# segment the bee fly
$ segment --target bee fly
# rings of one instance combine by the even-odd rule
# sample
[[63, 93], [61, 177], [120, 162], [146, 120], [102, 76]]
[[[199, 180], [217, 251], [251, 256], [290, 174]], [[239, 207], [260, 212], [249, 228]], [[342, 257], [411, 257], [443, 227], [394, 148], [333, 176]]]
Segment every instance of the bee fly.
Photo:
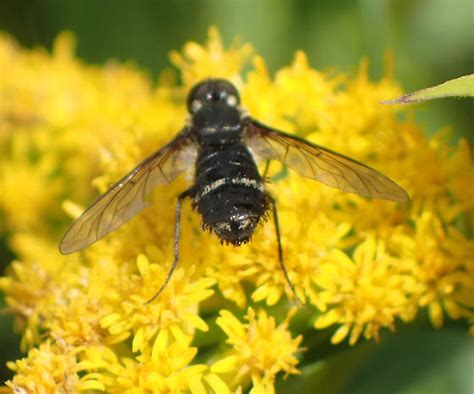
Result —
[[115, 184], [83, 213], [70, 227], [60, 243], [60, 253], [67, 254], [83, 249], [119, 227], [147, 206], [146, 197], [157, 185], [170, 182], [181, 173], [194, 165], [194, 184], [178, 196], [176, 208], [174, 242], [174, 260], [160, 289], [148, 302], [155, 300], [169, 281], [179, 261], [180, 220], [182, 203], [185, 198], [192, 199], [192, 207], [202, 216], [202, 227], [216, 234], [222, 243], [240, 245], [249, 241], [257, 226], [271, 209], [273, 216], [277, 241], [279, 263], [292, 292], [296, 295], [284, 264], [275, 199], [265, 190], [263, 178], [257, 168], [255, 159], [278, 160], [302, 175], [319, 181], [329, 186], [367, 197], [403, 202], [408, 200], [408, 194], [392, 180], [366, 165], [300, 138], [271, 128], [250, 117], [240, 106], [240, 98], [237, 89], [228, 81], [221, 79], [207, 79], [194, 86], [187, 97], [187, 108], [190, 114], [190, 120], [170, 142], [147, 158]]

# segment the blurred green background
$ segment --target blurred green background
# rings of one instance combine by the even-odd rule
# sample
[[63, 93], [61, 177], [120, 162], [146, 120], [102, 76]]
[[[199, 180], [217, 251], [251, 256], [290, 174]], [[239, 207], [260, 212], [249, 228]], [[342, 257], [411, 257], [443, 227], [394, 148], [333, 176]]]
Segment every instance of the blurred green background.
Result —
[[[169, 66], [168, 55], [170, 50], [179, 49], [189, 40], [204, 42], [209, 24], [217, 25], [227, 44], [237, 36], [243, 41], [251, 43], [265, 59], [272, 72], [291, 62], [295, 51], [301, 49], [307, 53], [312, 66], [321, 70], [356, 71], [362, 57], [369, 57], [371, 78], [379, 78], [383, 73], [383, 57], [389, 48], [395, 53], [395, 77], [406, 91], [412, 91], [474, 72], [474, 0], [327, 0], [301, 1], [279, 0], [211, 0], [205, 1], [113, 0], [1, 0], [0, 5], [0, 30], [9, 33], [24, 47], [50, 47], [57, 34], [66, 29], [75, 32], [78, 41], [77, 53], [84, 61], [99, 64], [113, 58], [122, 61], [132, 61], [155, 78], [163, 68]], [[282, 392], [291, 392], [289, 384], [298, 386], [299, 392], [387, 393], [474, 393], [474, 341], [466, 336], [466, 325], [451, 323], [439, 332], [429, 327], [425, 316], [421, 316], [416, 326], [405, 329], [400, 323], [401, 334], [387, 335], [381, 345], [365, 344], [354, 353], [342, 347], [333, 364], [345, 367], [345, 376], [338, 375], [339, 368], [319, 373], [321, 366], [317, 356], [302, 377], [294, 377], [280, 387]], [[450, 125], [455, 132], [454, 141], [463, 135], [473, 142], [474, 107], [471, 99], [448, 99], [429, 102], [413, 107], [418, 120], [430, 133]], [[0, 315], [0, 380], [4, 380], [12, 374], [4, 367], [6, 360], [18, 358], [18, 337], [12, 335], [11, 317]], [[2, 271], [11, 258], [0, 244]], [[311, 389], [314, 376], [319, 376], [316, 390]]]

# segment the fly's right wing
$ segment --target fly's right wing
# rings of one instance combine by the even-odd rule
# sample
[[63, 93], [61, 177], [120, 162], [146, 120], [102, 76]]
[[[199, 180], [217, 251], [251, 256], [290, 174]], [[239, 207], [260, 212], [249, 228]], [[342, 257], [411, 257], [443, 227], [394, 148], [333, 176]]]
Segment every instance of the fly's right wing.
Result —
[[250, 149], [261, 159], [276, 159], [306, 177], [315, 179], [329, 186], [366, 197], [390, 200], [397, 202], [408, 202], [408, 195], [403, 188], [386, 176], [362, 163], [338, 153], [295, 136], [270, 128], [251, 118], [245, 118], [244, 122], [245, 126], [245, 140]]
[[80, 250], [100, 239], [126, 222], [148, 205], [146, 197], [157, 185], [170, 182], [187, 168], [194, 163], [196, 151], [188, 129], [185, 128], [169, 143], [151, 155], [116, 183], [106, 192], [102, 195], [87, 209], [81, 215], [69, 228], [60, 243], [59, 249], [62, 254], [69, 254]]

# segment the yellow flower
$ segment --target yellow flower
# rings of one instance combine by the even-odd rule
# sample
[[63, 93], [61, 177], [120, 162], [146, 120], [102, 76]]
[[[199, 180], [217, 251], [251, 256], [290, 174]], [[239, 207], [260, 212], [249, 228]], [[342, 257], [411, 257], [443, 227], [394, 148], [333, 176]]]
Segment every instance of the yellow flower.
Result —
[[[19, 229], [25, 231], [34, 229], [38, 231], [50, 217], [60, 216], [60, 207], [52, 205], [50, 201], [56, 201], [60, 199], [60, 194], [63, 189], [63, 181], [54, 175], [59, 163], [56, 157], [41, 155], [40, 150], [27, 134], [21, 132], [11, 136], [10, 142], [11, 146], [10, 152], [5, 154], [0, 162], [2, 167], [2, 176], [0, 180], [0, 190], [2, 190], [0, 201], [0, 206], [5, 216], [5, 228]], [[30, 157], [39, 153], [39, 157], [34, 160]]]
[[98, 371], [90, 375], [102, 383], [104, 392], [112, 393], [159, 393], [168, 392], [172, 393], [187, 392], [199, 394], [226, 392], [217, 390], [228, 388], [223, 381], [209, 372], [207, 366], [198, 364], [187, 366], [195, 356], [197, 352], [196, 348], [181, 345], [176, 342], [168, 346], [163, 343], [159, 346], [155, 346], [151, 351], [131, 357], [119, 357], [110, 349], [102, 347], [96, 347], [85, 349], [82, 360], [78, 365], [81, 369]]
[[5, 299], [11, 311], [15, 312], [17, 318], [16, 325], [23, 333], [21, 347], [23, 351], [31, 345], [39, 343], [40, 339], [39, 334], [45, 322], [50, 322], [50, 312], [58, 305], [63, 305], [65, 298], [65, 293], [73, 285], [79, 281], [78, 272], [79, 267], [77, 257], [71, 259], [67, 268], [61, 271], [62, 259], [58, 254], [55, 245], [41, 237], [24, 234], [18, 234], [12, 241], [12, 245], [18, 250], [22, 252], [22, 261], [14, 260], [8, 269], [9, 276], [0, 277], [0, 287], [5, 293]]
[[245, 318], [249, 323], [242, 323], [230, 312], [226, 310], [220, 310], [220, 316], [216, 322], [228, 336], [227, 343], [233, 347], [225, 356], [212, 365], [211, 371], [220, 375], [226, 375], [232, 386], [236, 386], [240, 384], [247, 385], [250, 379], [254, 388], [252, 392], [262, 392], [257, 389], [262, 388], [264, 392], [273, 392], [273, 385], [277, 373], [283, 371], [287, 374], [295, 374], [299, 373], [295, 367], [298, 361], [294, 354], [298, 352], [302, 336], [294, 338], [288, 330], [288, 321], [296, 310], [291, 309], [284, 322], [277, 326], [274, 318], [268, 316], [264, 310], [259, 310], [257, 314], [249, 307]]
[[64, 222], [60, 209], [62, 199], [66, 197], [86, 201], [92, 199], [93, 191], [90, 186], [90, 180], [99, 173], [99, 156], [97, 152], [116, 141], [120, 141], [123, 134], [130, 135], [130, 125], [134, 123], [134, 115], [143, 104], [150, 104], [152, 93], [150, 83], [142, 75], [128, 67], [107, 66], [103, 68], [83, 65], [74, 56], [74, 41], [70, 34], [63, 33], [57, 39], [51, 56], [43, 50], [24, 51], [5, 37], [0, 37], [0, 70], [9, 70], [0, 74], [0, 87], [2, 102], [0, 113], [0, 165], [1, 169], [0, 186], [1, 232], [5, 230], [49, 234], [59, 237], [58, 224]]
[[151, 265], [145, 255], [138, 255], [137, 262], [139, 274], [132, 274], [129, 282], [124, 278], [122, 284], [124, 288], [117, 299], [118, 305], [113, 306], [113, 312], [107, 315], [101, 320], [100, 325], [117, 339], [112, 342], [119, 342], [129, 336], [129, 331], [133, 331], [134, 335], [132, 346], [133, 351], [143, 351], [153, 342], [155, 347], [160, 342], [167, 343], [170, 337], [184, 346], [191, 342], [195, 328], [206, 332], [209, 326], [199, 317], [198, 308], [199, 303], [211, 296], [213, 291], [208, 288], [216, 282], [210, 278], [200, 278], [195, 281], [191, 280], [193, 268], [191, 267], [186, 270], [179, 268], [175, 272], [171, 281], [160, 296], [160, 302], [146, 303], [156, 292], [163, 282], [166, 275], [166, 268], [155, 264]]
[[14, 370], [16, 374], [14, 378], [6, 383], [14, 392], [23, 393], [54, 393], [61, 392], [68, 393], [92, 390], [104, 390], [104, 384], [98, 380], [94, 374], [80, 374], [84, 371], [77, 362], [77, 354], [83, 349], [69, 346], [60, 343], [52, 344], [49, 340], [41, 344], [39, 348], [34, 348], [29, 351], [27, 358], [22, 359], [8, 365], [10, 369]]
[[416, 283], [410, 276], [397, 273], [396, 269], [399, 260], [387, 254], [383, 242], [377, 243], [374, 238], [369, 238], [356, 248], [353, 261], [345, 254], [335, 249], [328, 260], [323, 263], [320, 285], [323, 289], [322, 299], [327, 300], [328, 311], [320, 315], [315, 322], [315, 328], [320, 329], [336, 324], [341, 325], [332, 337], [331, 342], [337, 344], [349, 336], [349, 344], [354, 345], [362, 334], [367, 339], [380, 340], [380, 329], [385, 328], [394, 329], [397, 318], [407, 321], [413, 320], [416, 314], [416, 308], [411, 299], [411, 295], [415, 290]]
[[472, 319], [474, 315], [474, 278], [473, 274], [474, 250], [474, 242], [466, 239], [456, 228], [449, 226], [445, 229], [439, 218], [430, 212], [424, 212], [417, 220], [415, 224], [415, 231], [413, 235], [401, 234], [394, 235], [394, 240], [400, 251], [405, 263], [405, 268], [415, 280], [417, 287], [416, 294], [418, 303], [422, 307], [428, 307], [430, 319], [433, 325], [438, 328], [442, 326], [444, 320], [443, 309], [453, 319], [464, 317]]
[[194, 42], [190, 42], [185, 45], [182, 56], [179, 52], [173, 51], [170, 56], [171, 62], [181, 70], [183, 81], [188, 88], [203, 79], [211, 77], [228, 79], [236, 82], [240, 82], [240, 72], [244, 64], [248, 61], [250, 56], [253, 51], [252, 46], [245, 44], [240, 47], [236, 44], [229, 49], [225, 51], [219, 32], [215, 27], [211, 27], [208, 34], [209, 38], [208, 45], [204, 47]]

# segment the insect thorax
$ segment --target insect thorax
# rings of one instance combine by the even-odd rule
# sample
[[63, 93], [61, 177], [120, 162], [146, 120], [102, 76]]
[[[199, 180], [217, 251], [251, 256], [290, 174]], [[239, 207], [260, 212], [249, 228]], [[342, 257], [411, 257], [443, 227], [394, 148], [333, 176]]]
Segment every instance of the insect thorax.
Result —
[[192, 122], [193, 132], [197, 139], [200, 145], [219, 145], [233, 143], [237, 142], [241, 140], [242, 128], [241, 115], [238, 108], [229, 106], [224, 103], [215, 103], [213, 104], [204, 106], [199, 112], [193, 115]]

